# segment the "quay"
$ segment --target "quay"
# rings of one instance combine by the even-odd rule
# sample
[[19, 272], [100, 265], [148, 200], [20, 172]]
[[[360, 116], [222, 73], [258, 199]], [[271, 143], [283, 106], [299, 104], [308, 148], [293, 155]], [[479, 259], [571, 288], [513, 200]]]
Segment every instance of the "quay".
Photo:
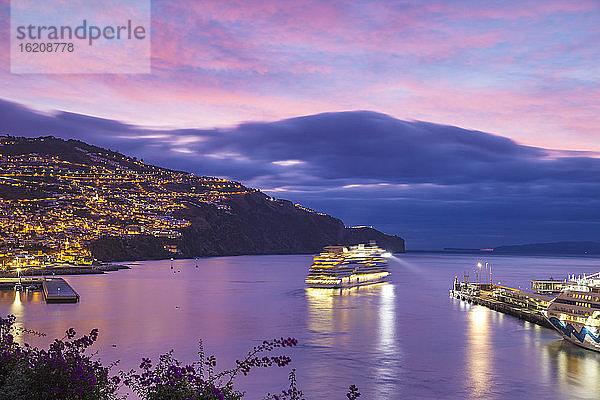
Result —
[[29, 277], [22, 277], [21, 279], [17, 278], [0, 278], [0, 290], [11, 290], [15, 289], [15, 285], [19, 284], [24, 288], [31, 286], [35, 286], [39, 290], [42, 284], [42, 278], [33, 277], [35, 278]]
[[536, 292], [501, 286], [488, 283], [470, 283], [467, 278], [464, 282], [460, 282], [455, 278], [453, 289], [450, 290], [450, 296], [474, 304], [480, 305], [545, 327], [553, 329], [552, 325], [545, 318], [543, 313], [547, 308], [554, 296], [550, 294]]
[[61, 278], [51, 277], [53, 278], [32, 277], [20, 278], [0, 278], [0, 289], [7, 290], [41, 290], [47, 303], [75, 303], [79, 301], [80, 297], [78, 293], [70, 286], [68, 282]]

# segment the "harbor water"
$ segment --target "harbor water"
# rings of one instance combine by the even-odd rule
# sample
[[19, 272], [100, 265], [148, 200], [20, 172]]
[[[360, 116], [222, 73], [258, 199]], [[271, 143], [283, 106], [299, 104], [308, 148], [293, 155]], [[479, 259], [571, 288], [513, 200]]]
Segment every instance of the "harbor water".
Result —
[[74, 327], [80, 334], [99, 327], [100, 336], [96, 346], [104, 362], [121, 361], [116, 370], [134, 368], [142, 357], [154, 357], [173, 349], [177, 358], [187, 362], [195, 360], [200, 338], [207, 352], [217, 356], [217, 368], [229, 368], [252, 347], [264, 339], [291, 336], [298, 339], [300, 346], [284, 351], [293, 358], [290, 368], [260, 370], [238, 380], [238, 386], [248, 392], [247, 399], [260, 399], [268, 392], [276, 392], [286, 387], [288, 370], [295, 367], [300, 387], [308, 399], [344, 399], [349, 385], [357, 385], [364, 400], [413, 399], [513, 399], [517, 398], [572, 399], [595, 399], [600, 397], [600, 353], [584, 350], [565, 342], [552, 330], [452, 298], [448, 292], [455, 275], [471, 272], [477, 261], [488, 261], [493, 267], [495, 284], [526, 288], [530, 279], [563, 279], [570, 273], [592, 273], [600, 271], [600, 259], [566, 257], [562, 258], [459, 255], [412, 253], [396, 255], [390, 259], [391, 274], [388, 283], [343, 290], [306, 289], [303, 282], [312, 259], [309, 255], [227, 257], [172, 261], [154, 261], [134, 262], [130, 269], [99, 275], [82, 275], [64, 277], [82, 298], [77, 304], [46, 304], [40, 292], [24, 293], [0, 290], [0, 314], [15, 314], [21, 326], [48, 334], [42, 338], [28, 336], [20, 339], [44, 347], [55, 337], [62, 337], [66, 329]]

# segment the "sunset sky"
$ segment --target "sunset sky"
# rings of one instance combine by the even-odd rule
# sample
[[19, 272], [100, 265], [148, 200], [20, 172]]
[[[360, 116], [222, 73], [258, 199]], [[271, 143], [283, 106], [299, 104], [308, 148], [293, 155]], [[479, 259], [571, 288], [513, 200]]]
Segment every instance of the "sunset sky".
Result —
[[[4, 133], [74, 137], [143, 157], [146, 161], [208, 175], [229, 177], [342, 218], [348, 225], [367, 224], [404, 237], [413, 248], [472, 247], [554, 240], [597, 240], [600, 222], [598, 177], [600, 172], [600, 2], [596, 1], [293, 1], [152, 1], [151, 74], [10, 74], [9, 23], [1, 23], [0, 94], [0, 130]], [[10, 1], [0, 0], [0, 21], [10, 20]]]

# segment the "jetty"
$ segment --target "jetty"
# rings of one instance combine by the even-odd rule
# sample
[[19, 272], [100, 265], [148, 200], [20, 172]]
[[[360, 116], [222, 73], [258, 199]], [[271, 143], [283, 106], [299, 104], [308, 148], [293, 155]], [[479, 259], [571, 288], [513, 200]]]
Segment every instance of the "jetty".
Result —
[[504, 313], [548, 328], [552, 328], [551, 324], [545, 319], [544, 312], [555, 297], [554, 293], [543, 293], [497, 285], [490, 283], [473, 283], [469, 282], [468, 278], [461, 282], [455, 277], [453, 287], [450, 291], [450, 295], [455, 298], [474, 304], [481, 305], [496, 311]]
[[71, 287], [67, 281], [62, 278], [51, 277], [51, 278], [33, 277], [19, 278], [0, 278], [0, 289], [9, 290], [30, 290], [32, 291], [41, 290], [44, 296], [46, 303], [75, 303], [79, 301], [80, 297], [78, 293]]

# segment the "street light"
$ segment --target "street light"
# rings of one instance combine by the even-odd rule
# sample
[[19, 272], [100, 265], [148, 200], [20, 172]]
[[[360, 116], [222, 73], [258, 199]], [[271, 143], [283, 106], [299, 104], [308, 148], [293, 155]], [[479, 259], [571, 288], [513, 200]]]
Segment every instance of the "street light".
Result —
[[21, 284], [21, 279], [20, 274], [21, 268], [17, 268], [18, 276], [19, 280], [19, 284]]

